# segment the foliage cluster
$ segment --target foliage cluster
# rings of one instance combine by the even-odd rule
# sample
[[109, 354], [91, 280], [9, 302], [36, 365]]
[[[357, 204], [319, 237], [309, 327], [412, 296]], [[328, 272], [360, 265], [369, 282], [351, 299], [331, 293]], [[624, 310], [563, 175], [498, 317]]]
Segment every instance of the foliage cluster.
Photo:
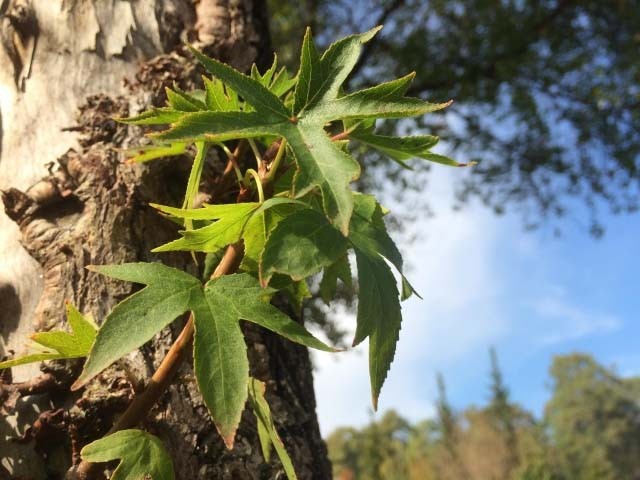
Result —
[[[375, 120], [419, 116], [446, 107], [448, 103], [434, 104], [405, 96], [413, 74], [346, 95], [342, 85], [357, 62], [363, 47], [380, 29], [375, 29], [339, 40], [320, 55], [308, 30], [303, 40], [299, 72], [294, 79], [276, 63], [262, 74], [255, 66], [248, 76], [193, 49], [192, 53], [213, 77], [204, 77], [204, 89], [191, 92], [167, 88], [167, 107], [154, 108], [121, 122], [156, 127], [149, 135], [154, 143], [133, 150], [133, 159], [141, 163], [185, 152], [193, 144], [196, 151], [181, 208], [152, 204], [160, 213], [183, 227], [179, 238], [156, 248], [153, 252], [184, 251], [207, 256], [201, 278], [158, 263], [89, 266], [94, 273], [146, 286], [115, 306], [97, 330], [74, 309], [68, 311], [73, 333], [39, 334], [35, 340], [51, 350], [0, 364], [4, 368], [31, 361], [88, 356], [83, 369], [72, 389], [80, 389], [110, 365], [147, 342], [184, 313], [190, 316], [176, 345], [183, 347], [192, 336], [195, 379], [213, 421], [228, 449], [233, 447], [235, 435], [247, 400], [255, 412], [263, 452], [267, 460], [273, 447], [288, 477], [295, 478], [293, 467], [274, 425], [264, 396], [265, 385], [250, 376], [245, 342], [240, 321], [251, 322], [305, 346], [335, 352], [298, 323], [269, 303], [272, 296], [281, 291], [298, 308], [309, 292], [307, 281], [321, 272], [320, 293], [327, 303], [335, 296], [338, 281], [352, 283], [350, 259], [355, 258], [359, 291], [354, 346], [368, 339], [371, 388], [374, 409], [394, 356], [401, 324], [401, 301], [415, 293], [403, 273], [403, 260], [384, 223], [385, 209], [374, 196], [357, 193], [349, 185], [360, 176], [360, 165], [348, 151], [351, 141], [376, 149], [408, 169], [407, 159], [415, 157], [457, 167], [457, 162], [429, 151], [439, 139], [428, 135], [402, 137], [379, 135]], [[82, 457], [87, 462], [121, 461], [112, 478], [138, 478], [145, 474], [157, 479], [173, 478], [171, 463], [158, 439], [138, 430], [122, 429], [83, 448]], [[206, 151], [215, 147], [228, 157], [228, 175], [236, 180], [237, 203], [197, 205]], [[239, 155], [243, 148], [255, 155], [249, 160]], [[165, 369], [161, 366], [155, 374], [166, 376]]]
[[334, 466], [335, 479], [379, 480], [391, 478], [401, 480], [574, 480], [624, 480], [637, 478], [640, 473], [640, 406], [637, 401], [640, 393], [640, 378], [622, 378], [613, 371], [600, 365], [588, 355], [574, 354], [555, 358], [550, 369], [552, 396], [546, 405], [543, 420], [537, 420], [534, 415], [511, 401], [496, 362], [492, 362], [490, 395], [488, 404], [480, 408], [472, 406], [461, 412], [455, 412], [447, 400], [442, 379], [435, 418], [412, 424], [393, 411], [387, 412], [378, 420], [361, 429], [339, 428], [328, 439], [329, 454]]
[[[602, 232], [603, 211], [637, 212], [640, 183], [639, 81], [640, 67], [637, 59], [640, 12], [637, 1], [565, 0], [534, 1], [438, 0], [273, 0], [269, 2], [274, 43], [284, 61], [297, 62], [290, 44], [286, 41], [310, 24], [321, 33], [320, 43], [336, 37], [355, 26], [385, 24], [385, 30], [368, 46], [351, 79], [351, 85], [370, 85], [382, 74], [405, 72], [407, 68], [416, 69], [418, 80], [410, 88], [410, 94], [435, 99], [455, 98], [455, 104], [442, 115], [414, 119], [402, 128], [426, 127], [442, 137], [459, 158], [479, 159], [479, 166], [456, 179], [459, 204], [477, 198], [499, 213], [520, 210], [527, 226], [533, 227], [546, 223], [562, 229], [561, 219], [568, 214], [583, 219], [594, 235]], [[406, 175], [372, 152], [364, 157], [366, 180], [373, 189], [391, 175], [397, 183], [404, 182], [403, 193], [412, 188], [422, 189], [428, 175]]]

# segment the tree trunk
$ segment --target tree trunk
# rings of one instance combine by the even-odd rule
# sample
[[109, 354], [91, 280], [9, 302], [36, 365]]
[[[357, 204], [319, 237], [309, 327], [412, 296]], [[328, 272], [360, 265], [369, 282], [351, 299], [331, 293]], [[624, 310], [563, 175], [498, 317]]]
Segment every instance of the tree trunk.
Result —
[[[30, 333], [64, 326], [64, 302], [68, 300], [100, 322], [115, 303], [132, 291], [131, 285], [105, 279], [84, 269], [85, 265], [158, 260], [196, 273], [189, 255], [175, 254], [158, 257], [148, 250], [177, 236], [175, 226], [150, 211], [148, 201], [179, 205], [191, 161], [186, 157], [160, 160], [144, 166], [123, 164], [120, 149], [141, 142], [141, 129], [115, 123], [110, 117], [132, 114], [163, 101], [164, 87], [176, 83], [185, 89], [199, 85], [201, 72], [184, 49], [184, 42], [193, 42], [208, 53], [245, 71], [255, 61], [262, 66], [271, 59], [266, 8], [262, 0], [50, 0], [44, 1], [0, 0], [0, 130], [0, 183], [6, 215], [0, 215], [0, 356], [21, 351]], [[182, 326], [180, 319], [149, 343], [107, 371], [80, 393], [70, 394], [68, 387], [81, 366], [78, 362], [51, 362], [39, 367], [19, 367], [0, 378], [0, 478], [50, 479], [63, 478], [82, 446], [104, 434], [154, 371]], [[277, 479], [282, 471], [275, 458], [268, 466], [261, 457], [253, 413], [245, 410], [233, 451], [227, 451], [211, 423], [194, 382], [191, 365], [184, 364], [175, 381], [140, 426], [162, 438], [173, 458], [177, 478]], [[310, 360], [307, 350], [260, 329], [245, 327], [252, 376], [267, 382], [267, 395], [276, 423], [300, 478], [330, 478], [330, 467], [317, 422]], [[203, 190], [215, 185], [221, 166], [213, 151], [204, 175]]]

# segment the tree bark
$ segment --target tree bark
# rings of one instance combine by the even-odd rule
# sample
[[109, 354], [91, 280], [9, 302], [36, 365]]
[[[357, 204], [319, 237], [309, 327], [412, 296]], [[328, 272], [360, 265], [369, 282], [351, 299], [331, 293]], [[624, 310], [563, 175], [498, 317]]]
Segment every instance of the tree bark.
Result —
[[[130, 284], [107, 280], [85, 269], [85, 265], [159, 260], [197, 274], [189, 255], [176, 254], [155, 256], [148, 250], [177, 236], [175, 226], [159, 217], [147, 205], [149, 201], [179, 205], [191, 162], [183, 156], [142, 165], [123, 164], [120, 149], [141, 143], [141, 129], [117, 124], [111, 117], [132, 114], [163, 102], [164, 88], [175, 82], [185, 89], [199, 86], [201, 72], [184, 49], [184, 42], [193, 42], [208, 53], [245, 71], [254, 61], [263, 66], [271, 59], [266, 8], [262, 0], [52, 0], [46, 1], [0, 0], [0, 135], [0, 184], [6, 215], [0, 215], [0, 356], [20, 351], [30, 333], [64, 326], [64, 303], [67, 299], [100, 322], [114, 305], [133, 290]], [[0, 377], [0, 478], [60, 479], [78, 458], [80, 447], [104, 434], [154, 371], [180, 330], [180, 319], [149, 343], [106, 371], [83, 391], [72, 395], [67, 388], [79, 370], [80, 362], [51, 362], [39, 367], [20, 367]], [[207, 415], [188, 363], [181, 366], [178, 377], [140, 426], [161, 437], [172, 455], [177, 478], [278, 479], [283, 471], [275, 458], [269, 466], [262, 460], [253, 413], [245, 410], [233, 451], [227, 451]], [[279, 430], [300, 478], [330, 478], [330, 466], [317, 423], [311, 366], [307, 350], [260, 329], [244, 325], [252, 375], [267, 383], [267, 397]], [[212, 150], [203, 179], [202, 188], [210, 195], [223, 165]]]

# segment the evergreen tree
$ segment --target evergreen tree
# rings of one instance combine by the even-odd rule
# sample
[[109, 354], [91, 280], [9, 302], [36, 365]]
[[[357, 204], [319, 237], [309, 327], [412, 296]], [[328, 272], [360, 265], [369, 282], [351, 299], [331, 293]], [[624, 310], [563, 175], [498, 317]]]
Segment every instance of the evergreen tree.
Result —
[[502, 373], [499, 366], [496, 350], [490, 347], [491, 379], [491, 396], [490, 403], [487, 409], [495, 427], [504, 437], [507, 448], [507, 455], [505, 459], [504, 471], [513, 472], [519, 463], [518, 454], [518, 437], [516, 433], [515, 418], [515, 410], [509, 400], [509, 393], [508, 389], [504, 383]]

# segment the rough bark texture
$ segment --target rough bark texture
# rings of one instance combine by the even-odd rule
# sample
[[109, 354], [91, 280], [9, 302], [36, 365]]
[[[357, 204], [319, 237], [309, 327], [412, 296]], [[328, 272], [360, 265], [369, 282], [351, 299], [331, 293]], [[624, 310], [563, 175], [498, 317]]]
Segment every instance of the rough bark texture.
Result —
[[[135, 0], [49, 0], [30, 4], [24, 0], [0, 0], [2, 45], [0, 49], [0, 183], [6, 215], [0, 215], [0, 356], [21, 349], [30, 332], [58, 327], [63, 323], [64, 300], [69, 300], [100, 321], [116, 302], [133, 290], [129, 284], [107, 280], [83, 268], [87, 265], [140, 260], [159, 260], [195, 272], [190, 256], [177, 254], [158, 257], [148, 253], [152, 247], [176, 237], [174, 225], [161, 219], [146, 204], [151, 201], [178, 205], [188, 174], [189, 160], [180, 157], [143, 166], [123, 164], [119, 149], [140, 142], [140, 129], [116, 124], [110, 117], [133, 113], [162, 100], [164, 87], [175, 82], [187, 88], [198, 84], [200, 72], [181, 46], [185, 40], [198, 43], [207, 52], [242, 69], [269, 59], [267, 16], [263, 2], [256, 0]], [[79, 363], [53, 363], [37, 368], [22, 367], [0, 377], [0, 478], [61, 479], [83, 445], [104, 433], [155, 369], [181, 326], [179, 320], [150, 343], [107, 371], [83, 391], [72, 396], [67, 389], [78, 369]], [[233, 451], [227, 451], [208, 418], [189, 365], [183, 365], [177, 380], [141, 425], [161, 437], [173, 456], [177, 479], [214, 478], [245, 479], [279, 478], [282, 473], [277, 462], [267, 466], [262, 460], [252, 412], [245, 411]], [[267, 395], [278, 427], [292, 457], [300, 478], [330, 478], [330, 467], [317, 424], [310, 361], [306, 350], [259, 329], [245, 326], [252, 375], [267, 382]], [[212, 151], [203, 180], [203, 189], [211, 191], [222, 165]]]

